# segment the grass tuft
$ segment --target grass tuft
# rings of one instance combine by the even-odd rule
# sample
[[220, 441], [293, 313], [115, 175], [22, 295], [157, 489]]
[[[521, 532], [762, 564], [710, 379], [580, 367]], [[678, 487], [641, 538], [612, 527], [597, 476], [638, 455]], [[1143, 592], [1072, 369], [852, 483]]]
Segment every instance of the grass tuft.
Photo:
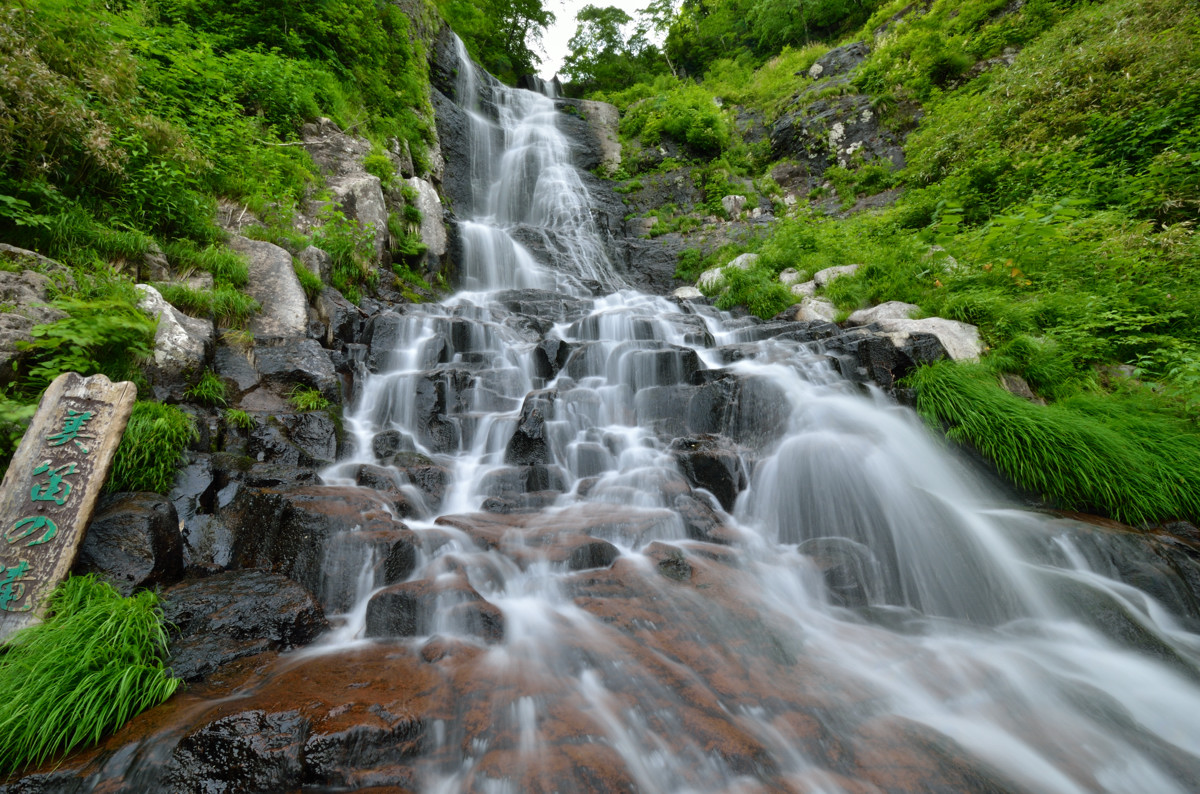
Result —
[[1130, 524], [1200, 517], [1200, 436], [1192, 424], [1171, 416], [1145, 388], [1112, 395], [1080, 394], [1047, 406], [1034, 405], [1003, 390], [985, 368], [943, 362], [918, 369], [907, 380], [917, 391], [917, 410], [934, 426], [945, 426], [950, 439], [974, 446], [1012, 482], [1064, 508], [1097, 511]]
[[176, 469], [183, 460], [186, 447], [197, 435], [193, 418], [175, 406], [152, 402], [137, 402], [135, 406], [114, 460], [106, 488], [112, 492], [137, 491], [150, 491], [166, 495], [173, 485]]
[[304, 412], [328, 409], [331, 403], [317, 389], [300, 386], [295, 386], [289, 394], [290, 401], [297, 410]]
[[203, 404], [215, 406], [219, 405], [223, 406], [227, 404], [227, 397], [225, 384], [213, 372], [206, 370], [194, 385], [185, 390], [185, 396]]
[[0, 774], [8, 774], [45, 761], [82, 744], [94, 743], [141, 711], [164, 701], [174, 693], [180, 683], [163, 664], [168, 645], [157, 595], [148, 591], [125, 599], [107, 583], [85, 576], [66, 579], [50, 597], [51, 616], [43, 623], [17, 632], [4, 646], [5, 653], [0, 658]]

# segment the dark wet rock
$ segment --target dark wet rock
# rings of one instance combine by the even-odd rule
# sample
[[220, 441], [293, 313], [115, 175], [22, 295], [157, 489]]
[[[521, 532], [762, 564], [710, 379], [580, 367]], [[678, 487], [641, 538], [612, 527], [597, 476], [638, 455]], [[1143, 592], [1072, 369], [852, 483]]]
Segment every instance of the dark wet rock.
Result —
[[333, 537], [326, 546], [325, 561], [325, 587], [320, 595], [323, 606], [330, 613], [346, 613], [353, 608], [358, 597], [357, 585], [365, 570], [370, 569], [372, 586], [377, 588], [403, 581], [415, 569], [417, 556], [417, 537], [408, 529], [384, 529], [341, 533]]
[[398, 430], [393, 429], [380, 432], [373, 437], [371, 444], [372, 452], [376, 458], [382, 461], [392, 457], [402, 452], [409, 452], [415, 449], [411, 438]]
[[173, 503], [161, 495], [150, 493], [123, 493], [107, 496], [101, 500], [89, 525], [72, 572], [77, 575], [92, 573], [110, 582], [122, 595], [129, 596], [138, 590], [166, 586], [178, 581], [183, 576], [183, 545], [178, 516]]
[[367, 322], [367, 313], [345, 298], [342, 294], [332, 287], [326, 287], [317, 299], [317, 312], [328, 329], [323, 342], [326, 347], [334, 348], [342, 344], [354, 343], [358, 341]]
[[366, 635], [370, 637], [402, 637], [429, 634], [433, 628], [432, 619], [435, 609], [449, 609], [451, 622], [458, 622], [463, 631], [476, 635], [490, 642], [502, 641], [504, 630], [503, 616], [499, 609], [485, 600], [463, 579], [458, 578], [449, 583], [436, 583], [426, 580], [403, 583], [388, 587], [372, 596], [367, 608], [366, 619]]
[[387, 371], [395, 352], [400, 347], [407, 321], [405, 317], [393, 311], [386, 311], [372, 316], [366, 321], [362, 335], [363, 342], [367, 347], [367, 364], [372, 371]]
[[527, 395], [522, 406], [521, 416], [516, 429], [507, 444], [504, 459], [505, 463], [511, 465], [542, 465], [551, 461], [551, 455], [546, 434], [546, 420], [552, 415], [554, 391], [535, 391]]
[[238, 568], [264, 568], [289, 576], [314, 592], [319, 592], [321, 585], [321, 569], [327, 545], [333, 537], [343, 532], [405, 529], [404, 525], [391, 517], [385, 498], [364, 489], [285, 484], [273, 487], [241, 487], [219, 515], [233, 533], [231, 566]]
[[236, 400], [240, 395], [253, 389], [261, 383], [261, 375], [251, 362], [246, 353], [239, 349], [225, 345], [220, 345], [216, 348], [214, 360], [214, 371], [219, 376]]
[[308, 644], [328, 626], [320, 606], [308, 590], [287, 577], [259, 570], [228, 572], [176, 585], [163, 592], [162, 603], [165, 621], [171, 628], [170, 665], [175, 675], [190, 681], [201, 679], [229, 661], [271, 650], [283, 650]]
[[496, 469], [487, 473], [480, 481], [478, 488], [480, 493], [502, 498], [514, 498], [527, 492], [544, 491], [562, 492], [565, 488], [567, 482], [558, 467], [543, 465], [532, 465], [528, 466], [515, 466]]
[[693, 486], [706, 489], [714, 495], [726, 511], [731, 511], [738, 495], [749, 483], [739, 450], [728, 439], [709, 434], [677, 438], [672, 442], [670, 450], [681, 470]]
[[692, 578], [694, 571], [685, 554], [681, 549], [664, 543], [653, 542], [645, 550], [645, 554], [654, 564], [658, 572], [666, 578], [679, 582], [689, 582]]
[[311, 460], [317, 463], [324, 462], [332, 462], [337, 459], [338, 443], [338, 428], [329, 414], [322, 411], [300, 413], [280, 414], [275, 417], [291, 442], [296, 446]]
[[183, 738], [177, 746], [165, 771], [162, 790], [206, 792], [231, 791], [252, 792], [281, 791], [293, 788], [301, 779], [303, 745], [310, 728], [309, 723], [295, 711], [268, 713], [261, 711], [246, 711], [213, 721]]
[[534, 350], [534, 361], [535, 371], [538, 376], [547, 379], [553, 378], [562, 368], [569, 358], [572, 347], [570, 343], [557, 338], [548, 338], [540, 342]]
[[268, 346], [258, 345], [254, 348], [254, 365], [265, 381], [283, 392], [287, 392], [297, 386], [317, 389], [325, 399], [335, 403], [340, 403], [339, 381], [328, 351], [313, 339], [290, 339], [280, 344]]
[[747, 377], [719, 370], [717, 373], [701, 373], [712, 377], [696, 389], [689, 400], [686, 415], [689, 432], [694, 433], [723, 435], [744, 446], [758, 448], [768, 445], [779, 439], [786, 430], [790, 410], [787, 396], [779, 386], [763, 378]]
[[733, 533], [723, 525], [716, 511], [706, 501], [688, 494], [680, 494], [673, 499], [673, 506], [683, 522], [685, 532], [690, 539], [717, 544], [728, 544], [734, 541]]
[[879, 563], [868, 546], [846, 538], [832, 537], [808, 539], [798, 547], [798, 552], [809, 557], [822, 573], [830, 600], [834, 605], [848, 608], [865, 607], [881, 600], [881, 584]]

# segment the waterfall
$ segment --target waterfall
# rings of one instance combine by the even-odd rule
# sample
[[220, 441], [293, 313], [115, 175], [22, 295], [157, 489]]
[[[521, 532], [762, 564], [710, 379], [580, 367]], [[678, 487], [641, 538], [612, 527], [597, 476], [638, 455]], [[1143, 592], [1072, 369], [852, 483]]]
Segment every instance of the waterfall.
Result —
[[383, 726], [332, 727], [304, 748], [329, 769], [344, 765], [333, 791], [388, 785], [429, 793], [500, 792], [1189, 792], [1200, 779], [1200, 646], [1196, 620], [1119, 578], [1096, 551], [1106, 540], [1076, 522], [1019, 509], [992, 492], [928, 433], [911, 411], [850, 384], [833, 369], [820, 344], [797, 332], [764, 339], [763, 326], [705, 307], [630, 290], [614, 267], [551, 97], [502, 86], [473, 65], [459, 42], [456, 101], [470, 121], [471, 155], [472, 205], [455, 207], [462, 244], [461, 291], [442, 303], [400, 306], [373, 318], [372, 367], [344, 419], [353, 452], [321, 474], [326, 485], [355, 486], [364, 470], [387, 473], [397, 514], [417, 540], [415, 566], [397, 581], [368, 543], [326, 548], [324, 605], [343, 614], [321, 644], [294, 655], [289, 664], [381, 661], [346, 687], [338, 715], [374, 692], [369, 717]]

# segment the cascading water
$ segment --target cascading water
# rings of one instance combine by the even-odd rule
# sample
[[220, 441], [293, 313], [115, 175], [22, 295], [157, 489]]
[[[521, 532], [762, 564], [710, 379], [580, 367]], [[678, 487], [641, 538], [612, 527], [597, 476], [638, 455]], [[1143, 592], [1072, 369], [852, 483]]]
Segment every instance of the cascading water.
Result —
[[[717, 348], [754, 340], [754, 331], [708, 308], [685, 306], [623, 289], [608, 260], [550, 98], [486, 83], [492, 115], [481, 112], [479, 77], [460, 48], [458, 100], [472, 118], [476, 206], [462, 227], [466, 292], [438, 307], [409, 307], [394, 362], [369, 379], [351, 420], [360, 453], [328, 474], [330, 482], [360, 463], [376, 463], [370, 440], [389, 430], [451, 470], [451, 486], [438, 513], [481, 516], [407, 522], [433, 538], [412, 577], [440, 591], [413, 644], [459, 641], [486, 650], [467, 665], [476, 683], [438, 727], [419, 769], [424, 791], [892, 791], [866, 758], [894, 755], [895, 790], [1187, 791], [1200, 779], [1199, 641], [1147, 596], [1094, 573], [1079, 561], [1060, 567], [1026, 540], [1052, 532], [1048, 519], [999, 506], [929, 439], [909, 412], [854, 393], [804, 343], [762, 342], [731, 366]], [[758, 456], [748, 486], [733, 505], [682, 487], [670, 438], [719, 432]], [[607, 540], [618, 560], [603, 576], [567, 555], [581, 537]], [[444, 382], [446, 408], [436, 429], [414, 415], [415, 391]], [[1120, 615], [1117, 629], [1080, 613], [1080, 594]], [[554, 253], [555, 269], [538, 263], [516, 237], [539, 237]], [[363, 635], [369, 586], [337, 642]], [[748, 464], [732, 452], [722, 462], [743, 476]], [[531, 315], [544, 325], [536, 334], [513, 319]], [[1121, 645], [1133, 631], [1144, 637], [1142, 652]], [[720, 523], [711, 537], [703, 533], [710, 515]], [[584, 284], [599, 284], [606, 297], [594, 298]], [[488, 609], [463, 609], [477, 596]]]
[[[395, 648], [395, 678], [353, 685], [425, 693], [430, 704], [403, 765], [381, 750], [358, 750], [360, 768], [340, 790], [388, 784], [426, 792], [874, 792], [879, 791], [1194, 792], [1200, 774], [1200, 635], [1156, 598], [1110, 577], [1072, 534], [1077, 524], [1007, 507], [934, 443], [910, 411], [859, 392], [830, 368], [814, 343], [761, 338], [761, 328], [699, 305], [674, 302], [625, 289], [608, 259], [551, 98], [498, 85], [475, 69], [460, 48], [457, 100], [472, 124], [474, 207], [459, 207], [464, 291], [440, 305], [416, 305], [375, 318], [397, 341], [362, 384], [346, 424], [356, 452], [323, 474], [328, 485], [354, 485], [366, 466], [389, 472], [419, 549], [412, 573], [395, 583], [365, 545], [327, 549], [325, 606], [346, 612], [323, 644], [295, 656], [355, 659], [369, 648]], [[414, 472], [440, 472], [444, 489], [422, 488]], [[379, 719], [409, 709], [396, 694]], [[692, 489], [683, 471], [711, 485]]]

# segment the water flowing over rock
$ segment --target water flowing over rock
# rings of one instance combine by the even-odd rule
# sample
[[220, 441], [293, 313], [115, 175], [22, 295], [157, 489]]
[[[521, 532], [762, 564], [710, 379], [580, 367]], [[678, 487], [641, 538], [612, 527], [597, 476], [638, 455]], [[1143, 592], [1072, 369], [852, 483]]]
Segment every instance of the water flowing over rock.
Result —
[[[329, 614], [330, 630], [304, 650], [276, 655], [295, 639], [285, 628], [240, 637], [226, 619], [212, 666], [191, 668], [201, 682], [87, 752], [8, 784], [7, 791], [212, 791], [389, 790], [431, 792], [1188, 792], [1200, 777], [1200, 613], [1197, 539], [1106, 528], [1019, 509], [982, 485], [913, 415], [885, 395], [909, 367], [951, 353], [932, 332], [865, 326], [844, 328], [822, 319], [733, 317], [701, 301], [660, 298], [630, 288], [560, 124], [565, 115], [548, 95], [502, 87], [467, 60], [462, 43], [440, 40], [433, 69], [455, 219], [460, 292], [439, 304], [371, 307], [369, 319], [346, 310], [339, 373], [357, 372], [340, 459], [313, 477], [295, 465], [209, 455], [177, 493], [191, 568], [217, 575], [178, 588], [289, 580]], [[317, 612], [288, 597], [289, 623], [312, 628]], [[240, 612], [214, 603], [194, 612], [212, 623]]]

